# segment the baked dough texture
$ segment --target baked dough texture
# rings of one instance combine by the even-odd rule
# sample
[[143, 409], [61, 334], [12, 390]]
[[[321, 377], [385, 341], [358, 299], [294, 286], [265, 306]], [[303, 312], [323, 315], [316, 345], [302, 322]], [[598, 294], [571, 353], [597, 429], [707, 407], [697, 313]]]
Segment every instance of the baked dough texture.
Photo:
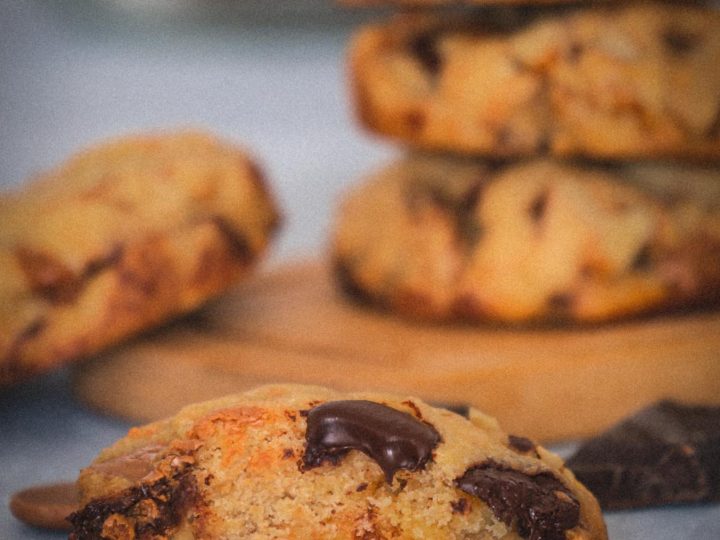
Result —
[[24, 187], [0, 197], [0, 387], [49, 370], [69, 360], [84, 357], [196, 307], [231, 286], [248, 273], [265, 250], [279, 222], [278, 208], [258, 167], [245, 151], [201, 131], [128, 136], [87, 149]]
[[358, 30], [349, 48], [349, 66], [353, 101], [360, 123], [372, 132], [415, 148], [478, 155], [514, 157], [546, 155], [622, 160], [645, 159], [720, 160], [720, 9], [695, 3], [641, 2], [604, 5], [519, 9], [489, 9], [451, 14], [430, 11], [397, 15], [385, 23], [370, 24]]
[[562, 539], [606, 539], [606, 530], [597, 502], [564, 465], [560, 458], [527, 439], [503, 433], [494, 419], [471, 409], [469, 419], [448, 410], [431, 407], [417, 398], [365, 393], [341, 393], [320, 387], [273, 385], [185, 408], [172, 418], [130, 430], [128, 435], [104, 451], [79, 477], [83, 507], [71, 517], [75, 529], [70, 539], [99, 538], [244, 539], [505, 539], [531, 538]]
[[516, 324], [599, 323], [650, 313], [717, 304], [720, 299], [720, 172], [717, 168], [687, 167], [653, 163], [604, 165], [570, 164], [542, 158], [506, 164], [494, 162], [417, 154], [398, 161], [350, 189], [338, 208], [332, 250], [339, 280], [350, 295], [405, 316], [438, 321], [457, 320]]

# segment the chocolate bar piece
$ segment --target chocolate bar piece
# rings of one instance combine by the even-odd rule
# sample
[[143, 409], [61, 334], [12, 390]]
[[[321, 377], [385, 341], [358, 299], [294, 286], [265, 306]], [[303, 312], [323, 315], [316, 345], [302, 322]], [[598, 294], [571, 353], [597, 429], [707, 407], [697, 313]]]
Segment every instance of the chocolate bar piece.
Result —
[[688, 406], [669, 401], [662, 401], [639, 412], [582, 445], [567, 463], [580, 481], [594, 493], [604, 510], [617, 510], [670, 504], [720, 500], [720, 407], [700, 406]]

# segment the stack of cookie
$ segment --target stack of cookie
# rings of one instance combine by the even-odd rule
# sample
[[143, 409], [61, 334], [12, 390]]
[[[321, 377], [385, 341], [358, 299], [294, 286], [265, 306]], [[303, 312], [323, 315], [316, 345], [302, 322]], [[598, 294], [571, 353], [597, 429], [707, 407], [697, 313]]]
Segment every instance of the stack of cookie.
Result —
[[351, 45], [350, 60], [354, 104], [364, 128], [406, 146], [409, 155], [355, 188], [342, 203], [333, 244], [338, 273], [347, 291], [402, 314], [436, 320], [481, 320], [523, 324], [550, 321], [596, 323], [648, 313], [717, 303], [720, 295], [720, 11], [700, 2], [675, 3], [659, 1], [584, 3], [542, 2], [543, 6], [497, 5], [477, 0], [474, 7], [440, 6], [437, 0], [432, 9], [396, 14], [390, 21], [360, 28]]

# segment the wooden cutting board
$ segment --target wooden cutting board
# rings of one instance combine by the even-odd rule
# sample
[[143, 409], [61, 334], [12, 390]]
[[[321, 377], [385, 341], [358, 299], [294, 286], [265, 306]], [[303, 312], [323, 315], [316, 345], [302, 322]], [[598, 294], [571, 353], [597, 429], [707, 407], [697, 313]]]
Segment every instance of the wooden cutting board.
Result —
[[661, 317], [595, 328], [519, 330], [463, 326], [438, 326], [405, 321], [352, 304], [338, 294], [326, 265], [313, 261], [290, 264], [262, 274], [196, 314], [139, 339], [79, 367], [74, 374], [77, 398], [97, 409], [136, 421], [147, 421], [173, 414], [182, 405], [270, 382], [316, 383], [343, 389], [374, 389], [413, 394], [438, 404], [471, 404], [497, 417], [506, 430], [545, 441], [582, 437], [594, 434], [638, 408], [661, 398], [708, 404], [720, 404], [720, 313], [700, 313], [684, 316]]

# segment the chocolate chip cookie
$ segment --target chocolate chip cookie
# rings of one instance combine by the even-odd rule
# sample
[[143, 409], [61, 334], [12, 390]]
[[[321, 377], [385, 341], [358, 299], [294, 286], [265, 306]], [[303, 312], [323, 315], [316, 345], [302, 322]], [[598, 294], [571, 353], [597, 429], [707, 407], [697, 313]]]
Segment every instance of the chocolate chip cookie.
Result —
[[684, 167], [665, 164], [571, 165], [545, 158], [510, 164], [417, 154], [395, 163], [348, 192], [338, 211], [332, 250], [339, 278], [345, 290], [354, 297], [403, 315], [434, 320], [492, 321], [506, 323], [564, 322], [597, 323], [648, 313], [716, 303], [720, 300], [720, 171], [716, 168]]
[[354, 105], [361, 123], [372, 132], [417, 148], [496, 156], [584, 156], [603, 159], [720, 159], [720, 9], [695, 3], [631, 2], [624, 4], [517, 9], [487, 9], [456, 14], [430, 13], [398, 15], [387, 23], [365, 26], [355, 36], [349, 53]]
[[129, 336], [196, 307], [244, 277], [265, 249], [278, 223], [278, 210], [260, 171], [245, 151], [202, 133], [185, 133], [130, 136], [102, 144], [79, 154], [18, 191], [0, 197], [0, 386], [49, 370], [66, 361], [92, 354]]
[[69, 518], [74, 527], [71, 539], [107, 537], [125, 539], [159, 535], [165, 538], [330, 539], [342, 538], [411, 539], [479, 538], [606, 539], [606, 530], [596, 501], [556, 456], [525, 438], [505, 435], [492, 418], [471, 410], [469, 419], [448, 410], [433, 408], [416, 398], [364, 393], [345, 394], [318, 387], [271, 386], [188, 407], [172, 418], [130, 430], [128, 435], [103, 452], [80, 476], [82, 508]]

